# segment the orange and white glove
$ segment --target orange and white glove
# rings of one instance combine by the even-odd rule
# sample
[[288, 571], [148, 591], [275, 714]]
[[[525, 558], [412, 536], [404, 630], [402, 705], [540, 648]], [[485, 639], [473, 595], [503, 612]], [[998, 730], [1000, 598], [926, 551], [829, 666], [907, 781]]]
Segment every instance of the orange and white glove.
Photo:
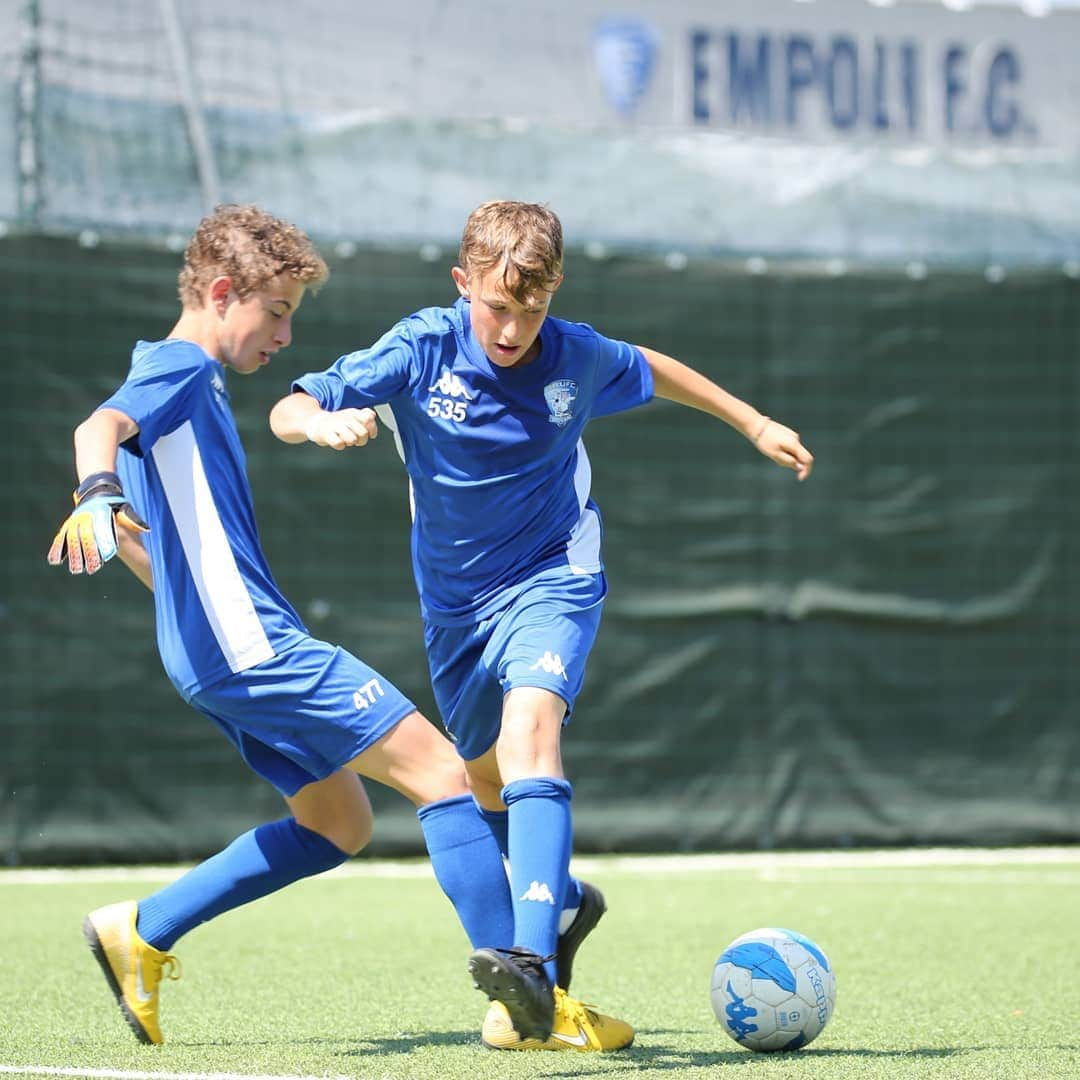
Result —
[[118, 474], [111, 472], [100, 472], [88, 476], [73, 493], [75, 508], [58, 530], [47, 556], [50, 565], [60, 565], [66, 557], [71, 574], [94, 573], [118, 553], [116, 524], [139, 533], [149, 532], [149, 526], [127, 501]]

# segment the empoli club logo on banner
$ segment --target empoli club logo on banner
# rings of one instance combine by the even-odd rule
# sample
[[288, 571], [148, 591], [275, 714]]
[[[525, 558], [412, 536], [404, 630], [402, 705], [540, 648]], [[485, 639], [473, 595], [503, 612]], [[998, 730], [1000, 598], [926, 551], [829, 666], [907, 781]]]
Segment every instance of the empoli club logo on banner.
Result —
[[649, 84], [655, 65], [660, 35], [651, 25], [641, 20], [627, 17], [611, 17], [600, 22], [593, 33], [593, 51], [600, 82], [609, 103], [622, 116], [629, 117], [636, 109]]

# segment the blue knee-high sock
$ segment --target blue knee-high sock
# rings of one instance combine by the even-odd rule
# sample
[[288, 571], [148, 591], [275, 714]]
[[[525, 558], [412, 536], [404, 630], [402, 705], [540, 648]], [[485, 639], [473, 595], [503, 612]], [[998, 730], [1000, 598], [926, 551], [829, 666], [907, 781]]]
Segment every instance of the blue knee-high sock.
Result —
[[507, 876], [500, 852], [491, 831], [476, 814], [472, 796], [462, 795], [427, 804], [417, 811], [436, 879], [451, 902], [473, 947], [509, 948], [514, 942], [514, 916]]
[[290, 817], [260, 826], [238, 837], [225, 849], [196, 866], [174, 882], [138, 903], [137, 929], [141, 937], [156, 948], [167, 952], [181, 936], [200, 924], [224, 912], [271, 893], [297, 880], [336, 867], [348, 857], [345, 853], [320, 834], [304, 827]]
[[[504, 858], [509, 858], [508, 829], [509, 831], [508, 810], [489, 810], [476, 802], [476, 810], [487, 823], [495, 837]], [[562, 902], [563, 913], [560, 919], [559, 933], [565, 932], [576, 915], [582, 901], [582, 891], [580, 881], [571, 875], [567, 882], [567, 890]]]
[[[564, 779], [547, 777], [517, 780], [503, 787], [501, 796], [508, 808], [508, 831], [511, 882], [515, 922], [515, 943], [545, 956], [555, 954], [562, 904], [567, 888], [569, 862], [572, 844], [571, 785]], [[553, 960], [546, 965], [551, 982], [555, 984], [555, 964]]]

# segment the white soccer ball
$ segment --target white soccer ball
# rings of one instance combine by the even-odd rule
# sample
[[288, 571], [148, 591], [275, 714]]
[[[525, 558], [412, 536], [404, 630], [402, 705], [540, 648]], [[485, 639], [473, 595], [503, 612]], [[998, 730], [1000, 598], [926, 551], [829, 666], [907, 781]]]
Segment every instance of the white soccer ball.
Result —
[[817, 1038], [834, 1012], [837, 980], [826, 955], [812, 940], [797, 932], [779, 928], [758, 928], [735, 939], [716, 960], [711, 981], [711, 1002], [715, 1015], [729, 1035], [742, 1046], [754, 1051], [782, 1051], [799, 1049]]

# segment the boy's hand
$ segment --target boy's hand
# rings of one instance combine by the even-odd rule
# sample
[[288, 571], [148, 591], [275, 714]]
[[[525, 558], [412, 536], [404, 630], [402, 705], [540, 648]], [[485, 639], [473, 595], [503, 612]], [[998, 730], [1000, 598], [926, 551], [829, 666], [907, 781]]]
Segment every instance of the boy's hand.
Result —
[[773, 420], [767, 418], [753, 441], [758, 450], [779, 465], [795, 470], [799, 481], [805, 480], [810, 474], [813, 466], [813, 456], [802, 444], [797, 432]]
[[71, 574], [96, 573], [102, 565], [117, 554], [116, 523], [135, 532], [148, 532], [149, 526], [126, 500], [119, 478], [115, 473], [103, 472], [86, 477], [73, 494], [75, 508], [57, 532], [47, 556], [49, 564], [60, 565], [66, 556]]
[[349, 447], [358, 447], [377, 437], [378, 429], [375, 412], [369, 408], [349, 408], [337, 411], [318, 411], [313, 414], [306, 425], [304, 432], [308, 440], [321, 446], [326, 446], [339, 451]]

